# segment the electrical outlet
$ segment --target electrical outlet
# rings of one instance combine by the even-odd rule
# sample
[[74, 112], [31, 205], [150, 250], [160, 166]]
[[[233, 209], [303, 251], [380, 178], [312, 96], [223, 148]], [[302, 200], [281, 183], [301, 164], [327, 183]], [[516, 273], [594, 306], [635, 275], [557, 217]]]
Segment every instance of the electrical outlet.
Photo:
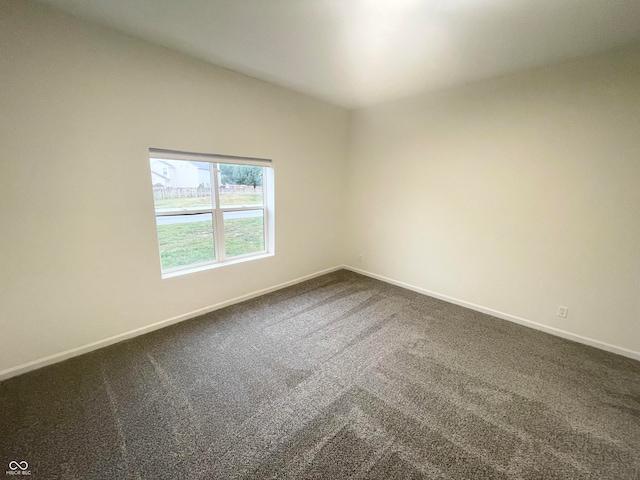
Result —
[[361, 255], [358, 255], [358, 259], [359, 263], [362, 263], [363, 261], [363, 255], [359, 254]]
[[557, 316], [562, 318], [566, 318], [567, 317], [569, 308], [564, 306], [559, 306], [557, 312]]

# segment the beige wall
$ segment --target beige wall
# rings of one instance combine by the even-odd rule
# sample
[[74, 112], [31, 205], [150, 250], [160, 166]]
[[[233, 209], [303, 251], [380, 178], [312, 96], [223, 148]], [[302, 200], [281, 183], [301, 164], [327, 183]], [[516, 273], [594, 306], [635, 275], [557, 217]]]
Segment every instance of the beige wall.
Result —
[[[4, 0], [0, 5], [0, 316], [0, 371], [23, 364], [342, 264], [342, 236], [348, 124], [348, 111], [309, 98], [77, 20], [40, 5], [20, 0]], [[275, 164], [276, 200], [276, 256], [161, 281], [148, 157], [148, 147], [271, 158]]]
[[[446, 92], [407, 99], [356, 111], [352, 120], [349, 176], [348, 263], [352, 266], [446, 296], [608, 344], [640, 353], [640, 49], [635, 48], [486, 82]], [[555, 316], [558, 305], [570, 307], [567, 320]]]
[[[631, 351], [640, 352], [640, 49], [631, 49], [441, 93], [422, 96], [360, 110], [353, 113], [81, 21], [30, 2], [7, 0], [0, 3], [0, 316], [0, 376], [21, 365], [102, 340], [345, 263], [377, 275]], [[148, 147], [273, 158], [276, 171], [276, 256], [161, 281], [147, 155]], [[559, 304], [570, 307], [569, 318], [562, 320], [554, 315]]]

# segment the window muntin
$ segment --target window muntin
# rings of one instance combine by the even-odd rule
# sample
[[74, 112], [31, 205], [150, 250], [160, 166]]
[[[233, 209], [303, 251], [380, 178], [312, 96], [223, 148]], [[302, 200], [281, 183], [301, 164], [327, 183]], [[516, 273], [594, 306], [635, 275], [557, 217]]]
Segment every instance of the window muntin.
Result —
[[271, 200], [272, 169], [268, 160], [205, 155], [151, 149], [149, 154], [159, 248], [163, 276], [177, 272], [208, 266], [214, 266], [241, 259], [272, 253], [272, 233], [269, 229], [272, 210]]

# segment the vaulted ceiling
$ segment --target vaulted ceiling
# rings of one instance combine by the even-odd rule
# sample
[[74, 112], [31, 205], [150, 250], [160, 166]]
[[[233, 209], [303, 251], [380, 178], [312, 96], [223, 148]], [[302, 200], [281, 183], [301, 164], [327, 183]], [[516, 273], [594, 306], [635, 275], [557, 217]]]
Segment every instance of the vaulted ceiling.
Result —
[[440, 89], [515, 72], [640, 42], [640, 0], [179, 0], [42, 0], [57, 8], [230, 69], [294, 89], [348, 108], [355, 108], [399, 97]]

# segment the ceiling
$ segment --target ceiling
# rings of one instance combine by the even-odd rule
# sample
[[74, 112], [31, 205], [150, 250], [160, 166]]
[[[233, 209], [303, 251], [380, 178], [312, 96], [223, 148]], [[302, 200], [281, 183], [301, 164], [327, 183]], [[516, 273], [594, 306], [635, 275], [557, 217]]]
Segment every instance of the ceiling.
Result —
[[42, 0], [55, 7], [147, 40], [164, 45], [221, 66], [293, 89], [348, 108], [356, 108], [404, 96], [446, 88], [640, 42], [640, 0], [179, 0]]

